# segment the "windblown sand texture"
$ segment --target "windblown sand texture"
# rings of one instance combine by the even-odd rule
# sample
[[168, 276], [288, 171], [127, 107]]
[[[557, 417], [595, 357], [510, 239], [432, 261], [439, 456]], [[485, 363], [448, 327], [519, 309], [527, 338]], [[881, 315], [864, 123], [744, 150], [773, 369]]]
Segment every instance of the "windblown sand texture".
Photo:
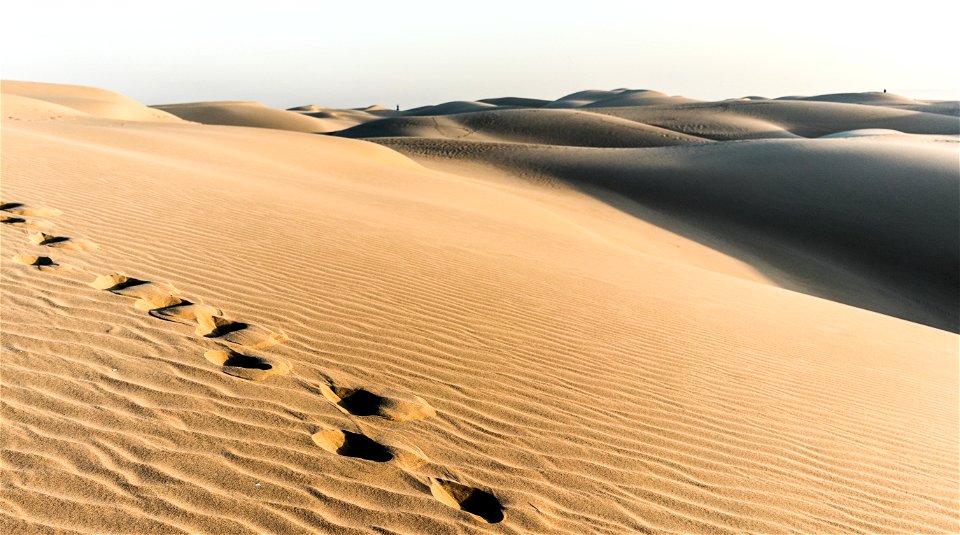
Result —
[[954, 533], [960, 531], [958, 462], [958, 119], [955, 105], [868, 94], [700, 102], [650, 91], [586, 91], [553, 101], [508, 97], [407, 110], [333, 110], [313, 105], [283, 111], [245, 102], [166, 105], [159, 111], [103, 89], [4, 81], [2, 99], [0, 406], [3, 428], [0, 533], [784, 533]]

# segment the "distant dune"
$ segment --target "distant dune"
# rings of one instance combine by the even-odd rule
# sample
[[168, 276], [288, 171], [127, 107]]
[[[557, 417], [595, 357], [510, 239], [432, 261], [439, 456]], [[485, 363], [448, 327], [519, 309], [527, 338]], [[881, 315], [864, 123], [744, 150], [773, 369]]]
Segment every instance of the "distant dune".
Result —
[[322, 119], [299, 113], [271, 108], [255, 102], [201, 102], [153, 106], [156, 108], [186, 120], [206, 124], [219, 125], [243, 126], [302, 132], [324, 133], [345, 128], [350, 124], [337, 120]]
[[528, 108], [538, 108], [552, 101], [540, 99], [517, 97], [501, 97], [499, 98], [481, 99], [477, 102], [492, 104], [499, 106], [521, 107]]
[[406, 110], [403, 115], [408, 116], [427, 116], [444, 115], [462, 113], [492, 110], [501, 107], [491, 103], [479, 101], [453, 101], [435, 105], [427, 106]]
[[929, 101], [915, 100], [900, 95], [878, 92], [868, 93], [843, 93], [805, 97], [796, 96], [782, 97], [778, 100], [818, 101], [879, 106], [891, 108], [947, 115], [956, 117], [960, 115], [960, 102], [954, 101]]
[[696, 100], [683, 97], [672, 97], [660, 92], [648, 90], [637, 90], [620, 89], [612, 91], [596, 90], [588, 90], [571, 94], [544, 105], [545, 108], [593, 108], [662, 105], [672, 105], [697, 102]]
[[628, 120], [573, 110], [519, 109], [498, 110], [427, 117], [398, 117], [369, 122], [333, 134], [352, 138], [407, 137], [476, 140], [588, 147], [648, 147], [710, 142], [708, 140]]
[[696, 102], [647, 90], [585, 91], [551, 102], [515, 97], [456, 102], [404, 111], [375, 108], [340, 110], [312, 104], [283, 111], [252, 103], [194, 103], [150, 108], [107, 90], [7, 81], [2, 84], [2, 182], [0, 186], [0, 416], [3, 420], [1, 533], [786, 533], [960, 533], [960, 374], [958, 309], [960, 158], [957, 118], [884, 104], [873, 97]]

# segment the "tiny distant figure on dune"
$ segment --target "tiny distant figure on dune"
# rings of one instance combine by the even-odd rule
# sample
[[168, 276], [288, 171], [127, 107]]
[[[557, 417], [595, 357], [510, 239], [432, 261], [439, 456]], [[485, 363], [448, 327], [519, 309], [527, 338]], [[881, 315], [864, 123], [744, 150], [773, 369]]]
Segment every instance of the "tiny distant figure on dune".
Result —
[[883, 89], [883, 93], [886, 94], [887, 92], [887, 90], [885, 89]]
[[399, 105], [396, 105], [396, 111], [400, 111]]

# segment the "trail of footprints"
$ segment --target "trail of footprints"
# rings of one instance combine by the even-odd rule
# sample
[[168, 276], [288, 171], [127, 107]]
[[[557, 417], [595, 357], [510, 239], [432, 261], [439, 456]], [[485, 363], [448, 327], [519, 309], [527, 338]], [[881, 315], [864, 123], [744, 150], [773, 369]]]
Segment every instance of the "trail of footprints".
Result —
[[[134, 307], [158, 319], [192, 326], [197, 336], [216, 340], [222, 347], [204, 352], [204, 358], [226, 374], [246, 380], [257, 381], [290, 374], [293, 368], [286, 360], [265, 354], [263, 350], [287, 341], [289, 337], [283, 332], [228, 318], [218, 307], [187, 299], [172, 284], [138, 279], [119, 273], [98, 276], [88, 284], [92, 288], [135, 300]], [[339, 429], [323, 429], [312, 434], [311, 439], [318, 447], [332, 454], [380, 463], [393, 462], [419, 480], [437, 501], [491, 523], [501, 522], [504, 518], [503, 505], [492, 493], [448, 479], [431, 476], [416, 476], [430, 462], [421, 455], [384, 445], [360, 433]], [[317, 387], [321, 396], [349, 418], [379, 418], [397, 424], [436, 416], [436, 410], [420, 397], [392, 391], [339, 384], [325, 377]], [[61, 215], [61, 211], [53, 208], [32, 207], [21, 203], [0, 201], [0, 224], [27, 231], [28, 242], [34, 246], [69, 251], [94, 251], [98, 246], [87, 240], [49, 234], [55, 225], [45, 218]], [[13, 261], [43, 271], [74, 269], [51, 257], [30, 252], [16, 254]]]

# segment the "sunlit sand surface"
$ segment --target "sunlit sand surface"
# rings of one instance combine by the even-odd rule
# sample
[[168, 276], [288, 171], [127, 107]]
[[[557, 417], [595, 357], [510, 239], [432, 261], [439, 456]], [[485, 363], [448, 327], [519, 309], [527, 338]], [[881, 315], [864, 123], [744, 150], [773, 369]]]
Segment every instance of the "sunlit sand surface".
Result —
[[960, 530], [958, 511], [958, 121], [956, 104], [869, 93], [703, 102], [652, 91], [585, 91], [553, 101], [508, 97], [398, 111], [389, 109], [335, 110], [312, 104], [286, 111], [237, 101], [149, 107], [104, 89], [4, 81], [2, 101], [2, 354], [0, 377], [3, 437], [0, 533], [785, 533], [954, 533]]

